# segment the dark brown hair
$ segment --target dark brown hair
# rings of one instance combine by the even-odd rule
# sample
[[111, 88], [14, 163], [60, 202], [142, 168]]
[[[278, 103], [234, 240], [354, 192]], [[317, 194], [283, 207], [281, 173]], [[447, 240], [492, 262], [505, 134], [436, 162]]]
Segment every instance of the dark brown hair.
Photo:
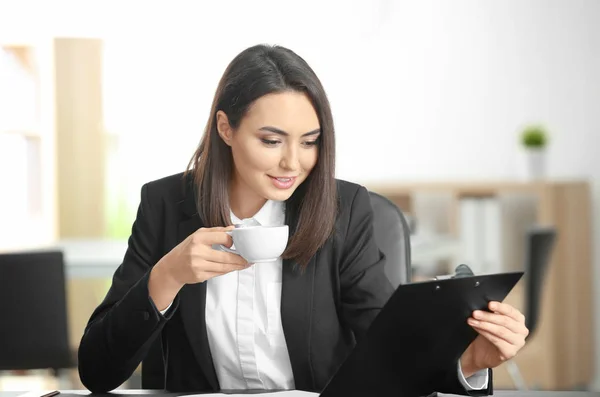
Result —
[[188, 166], [188, 172], [192, 174], [197, 191], [197, 209], [205, 225], [211, 227], [230, 225], [229, 186], [233, 170], [233, 160], [230, 147], [219, 137], [216, 125], [216, 113], [221, 109], [227, 116], [231, 126], [235, 131], [253, 102], [266, 94], [290, 91], [305, 93], [310, 100], [318, 116], [321, 132], [318, 145], [318, 161], [308, 177], [296, 190], [286, 203], [286, 222], [290, 227], [290, 240], [282, 258], [292, 259], [302, 266], [306, 265], [310, 259], [331, 235], [334, 229], [337, 207], [337, 197], [335, 176], [335, 143], [333, 119], [329, 102], [321, 82], [305, 60], [289, 49], [279, 46], [257, 45], [245, 50], [235, 57], [226, 69], [219, 83], [213, 101], [209, 118], [200, 143]]

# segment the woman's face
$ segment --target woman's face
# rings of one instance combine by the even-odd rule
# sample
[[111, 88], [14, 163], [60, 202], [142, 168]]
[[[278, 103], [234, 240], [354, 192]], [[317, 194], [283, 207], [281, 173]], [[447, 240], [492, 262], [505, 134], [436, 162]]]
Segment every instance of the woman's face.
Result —
[[232, 130], [225, 114], [220, 111], [217, 115], [217, 127], [223, 140], [231, 147], [234, 165], [233, 188], [244, 197], [252, 193], [263, 199], [281, 201], [287, 200], [295, 190], [307, 177], [316, 164], [318, 156], [317, 139], [320, 133], [320, 127], [317, 115], [309, 99], [305, 94], [296, 92], [285, 92], [265, 95], [254, 102], [236, 130]]

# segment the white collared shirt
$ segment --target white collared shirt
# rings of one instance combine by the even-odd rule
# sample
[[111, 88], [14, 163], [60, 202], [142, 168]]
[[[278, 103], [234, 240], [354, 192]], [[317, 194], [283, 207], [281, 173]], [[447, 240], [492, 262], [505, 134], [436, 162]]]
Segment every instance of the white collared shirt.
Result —
[[[280, 312], [282, 279], [282, 259], [276, 261], [261, 263], [240, 271], [228, 273], [208, 280], [207, 287], [205, 316], [208, 337], [214, 365], [221, 389], [228, 390], [257, 389], [295, 389], [291, 364], [283, 331]], [[284, 225], [285, 217], [285, 207], [283, 202], [268, 201], [253, 218], [262, 225], [277, 226]], [[237, 224], [243, 222], [231, 213], [232, 223]]]
[[[295, 385], [291, 364], [282, 326], [281, 313], [282, 259], [276, 261], [261, 263], [240, 271], [232, 272], [210, 279], [207, 283], [205, 318], [210, 349], [217, 377], [222, 390], [269, 389], [294, 389]], [[262, 225], [279, 226], [285, 223], [285, 206], [283, 202], [268, 201], [253, 218]], [[488, 387], [488, 370], [483, 370], [465, 379], [459, 364], [457, 369], [460, 382], [468, 390], [481, 390]], [[234, 224], [243, 223], [231, 212], [231, 219]], [[165, 313], [168, 308], [160, 312]]]

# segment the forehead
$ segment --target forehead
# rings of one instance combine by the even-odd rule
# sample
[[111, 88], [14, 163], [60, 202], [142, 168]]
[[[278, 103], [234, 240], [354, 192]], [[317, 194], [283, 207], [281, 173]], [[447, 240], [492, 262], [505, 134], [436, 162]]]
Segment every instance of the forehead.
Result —
[[317, 114], [308, 97], [306, 94], [297, 92], [283, 92], [281, 93], [268, 94], [256, 100], [250, 107], [242, 122], [249, 127], [258, 129], [264, 126], [272, 126], [283, 130], [291, 134], [302, 134], [320, 127]]

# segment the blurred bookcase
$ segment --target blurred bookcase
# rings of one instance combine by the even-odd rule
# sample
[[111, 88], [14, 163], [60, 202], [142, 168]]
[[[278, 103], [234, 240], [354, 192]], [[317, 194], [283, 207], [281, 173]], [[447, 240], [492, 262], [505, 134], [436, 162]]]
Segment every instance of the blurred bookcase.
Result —
[[55, 147], [54, 90], [52, 47], [52, 41], [0, 41], [0, 174], [3, 193], [0, 200], [0, 250], [6, 250], [25, 246], [43, 244], [53, 239], [56, 234], [55, 157], [54, 153]]
[[[570, 390], [584, 388], [591, 384], [594, 368], [593, 358], [594, 346], [593, 326], [594, 322], [592, 279], [592, 215], [590, 187], [587, 181], [571, 180], [565, 181], [522, 182], [518, 181], [478, 182], [427, 182], [375, 184], [366, 184], [369, 189], [384, 195], [394, 202], [406, 213], [413, 214], [415, 210], [415, 198], [422, 194], [444, 194], [449, 203], [442, 222], [446, 224], [448, 232], [459, 240], [465, 240], [461, 233], [468, 229], [463, 223], [485, 216], [491, 223], [493, 228], [502, 226], [502, 214], [498, 212], [497, 200], [504, 196], [520, 195], [529, 197], [534, 205], [532, 224], [556, 227], [558, 236], [542, 291], [541, 314], [537, 330], [520, 354], [515, 359], [527, 384], [531, 387], [549, 390]], [[496, 253], [500, 261], [512, 262], [510, 253], [503, 252], [502, 244], [479, 250], [482, 263], [469, 263], [475, 269], [488, 273], [514, 270], [522, 267], [520, 263], [499, 263], [497, 257], [485, 264], [485, 255]], [[494, 371], [494, 384], [496, 389], [511, 389], [515, 387], [504, 364]], [[522, 280], [505, 300], [523, 311], [524, 293], [524, 284]], [[466, 231], [474, 235], [491, 227], [483, 222], [480, 231], [475, 230]], [[466, 240], [477, 244], [477, 236], [466, 236]], [[522, 230], [508, 230], [509, 234], [520, 234]], [[497, 231], [490, 230], [495, 237], [501, 236]], [[466, 256], [478, 257], [467, 251]]]
[[3, 193], [0, 200], [0, 250], [4, 251], [44, 245], [64, 237], [81, 236], [101, 236], [104, 232], [104, 151], [101, 89], [102, 41], [90, 38], [48, 38], [44, 39], [0, 41], [0, 181]]

